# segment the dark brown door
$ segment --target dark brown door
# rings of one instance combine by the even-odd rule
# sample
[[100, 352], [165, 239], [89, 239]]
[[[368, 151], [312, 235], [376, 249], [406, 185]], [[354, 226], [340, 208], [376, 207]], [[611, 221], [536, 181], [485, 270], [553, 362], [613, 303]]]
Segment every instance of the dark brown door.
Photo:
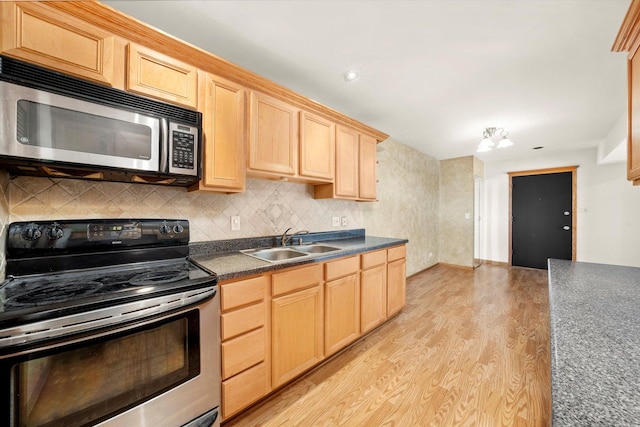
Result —
[[546, 269], [548, 258], [564, 259], [571, 260], [573, 255], [572, 235], [573, 199], [573, 172], [561, 172], [536, 175], [512, 176], [512, 265], [517, 266]]

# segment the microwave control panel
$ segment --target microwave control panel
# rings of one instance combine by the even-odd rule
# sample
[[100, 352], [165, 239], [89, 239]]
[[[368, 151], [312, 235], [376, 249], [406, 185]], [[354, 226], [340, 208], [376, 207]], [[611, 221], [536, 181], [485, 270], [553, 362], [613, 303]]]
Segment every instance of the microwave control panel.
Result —
[[198, 166], [198, 130], [197, 128], [174, 123], [170, 124], [170, 172], [174, 173], [190, 175], [198, 175], [197, 164]]

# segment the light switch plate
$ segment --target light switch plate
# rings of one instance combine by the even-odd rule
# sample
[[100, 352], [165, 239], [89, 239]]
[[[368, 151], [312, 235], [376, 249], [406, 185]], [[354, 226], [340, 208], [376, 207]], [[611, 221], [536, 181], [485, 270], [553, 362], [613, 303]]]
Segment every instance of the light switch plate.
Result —
[[231, 216], [231, 230], [233, 231], [237, 231], [241, 229], [240, 224], [240, 216]]

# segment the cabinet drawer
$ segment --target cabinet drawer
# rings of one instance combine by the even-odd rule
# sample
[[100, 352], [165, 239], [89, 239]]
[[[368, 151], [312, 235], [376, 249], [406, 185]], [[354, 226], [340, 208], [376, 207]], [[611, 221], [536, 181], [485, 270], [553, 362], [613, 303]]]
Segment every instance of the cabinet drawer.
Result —
[[401, 245], [403, 246], [399, 246], [388, 249], [388, 260], [389, 262], [403, 258], [406, 258], [406, 245]]
[[220, 315], [221, 317], [221, 339], [225, 340], [257, 328], [263, 326], [265, 323], [265, 303], [260, 303]]
[[220, 288], [221, 298], [221, 308], [222, 312], [255, 302], [264, 301], [266, 290], [266, 286], [268, 279], [266, 276], [262, 276], [254, 278], [226, 284], [221, 284]]
[[322, 282], [322, 264], [317, 264], [307, 267], [300, 268], [286, 272], [274, 274], [272, 278], [273, 295], [274, 297], [279, 295], [306, 288]]
[[257, 400], [268, 392], [267, 385], [267, 365], [263, 362], [222, 383], [222, 410], [223, 418], [227, 418], [241, 410]]
[[362, 269], [364, 270], [376, 266], [381, 265], [385, 263], [387, 259], [387, 251], [383, 249], [384, 250], [380, 250], [367, 253], [361, 255], [362, 259]]
[[346, 258], [335, 261], [327, 262], [325, 265], [325, 280], [329, 281], [334, 279], [358, 272], [359, 268], [359, 258], [358, 255]]
[[227, 379], [260, 362], [265, 359], [265, 327], [259, 329], [240, 336], [231, 340], [227, 341], [222, 344], [222, 380]]

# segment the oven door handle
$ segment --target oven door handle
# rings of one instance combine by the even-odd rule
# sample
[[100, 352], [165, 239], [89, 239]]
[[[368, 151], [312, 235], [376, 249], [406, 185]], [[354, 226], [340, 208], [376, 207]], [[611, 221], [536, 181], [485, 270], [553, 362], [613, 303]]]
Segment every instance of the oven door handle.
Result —
[[107, 307], [89, 311], [0, 330], [0, 349], [20, 344], [30, 343], [36, 341], [60, 337], [105, 327], [136, 321], [177, 309], [187, 307], [215, 296], [217, 292], [217, 286], [211, 286], [205, 288], [131, 302], [115, 306]]

